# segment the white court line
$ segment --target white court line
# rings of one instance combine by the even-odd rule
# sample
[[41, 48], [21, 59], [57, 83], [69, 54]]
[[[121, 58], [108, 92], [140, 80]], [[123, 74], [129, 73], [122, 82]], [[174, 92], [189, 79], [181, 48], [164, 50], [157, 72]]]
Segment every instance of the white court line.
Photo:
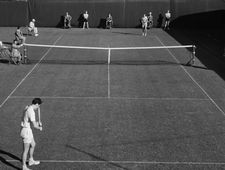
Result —
[[[25, 80], [33, 71], [40, 63], [44, 58], [50, 51], [52, 48], [49, 48], [46, 52], [38, 62], [38, 63], [35, 64], [35, 65], [27, 74], [17, 85], [7, 97], [1, 104], [0, 107], [1, 108], [7, 101], [17, 89]], [[63, 35], [62, 35], [53, 43], [55, 44], [61, 39]]]
[[[107, 99], [109, 98], [113, 100], [113, 99], [116, 100], [172, 100], [170, 101], [174, 100], [178, 100], [195, 101], [211, 101], [207, 98], [168, 98], [164, 97], [166, 98], [161, 97], [163, 98], [157, 97], [148, 97], [150, 98], [146, 97], [147, 98], [141, 97], [82, 97], [82, 96], [80, 97], [76, 96], [78, 97], [62, 96], [39, 96], [40, 98], [47, 99], [95, 99], [93, 100], [100, 99]], [[37, 96], [11, 96], [11, 99], [22, 99], [26, 98], [28, 99], [36, 97]]]
[[[225, 113], [217, 104], [210, 96], [203, 88], [191, 75], [184, 67], [185, 66], [180, 65], [180, 66], [189, 77], [201, 90], [209, 99], [216, 107], [225, 117]], [[169, 49], [166, 49], [173, 58], [175, 61], [179, 63], [179, 61], [172, 53]], [[158, 41], [164, 46], [165, 46], [163, 42], [160, 40], [158, 36], [155, 36]]]
[[[107, 161], [109, 160], [103, 161], [98, 161], [80, 160], [40, 160], [40, 162], [51, 163], [88, 163], [103, 164], [107, 163], [122, 164], [159, 164], [176, 165], [225, 165], [225, 162], [181, 162], [177, 161], [173, 162], [169, 162], [153, 161]], [[21, 162], [18, 160], [5, 160], [8, 162]]]

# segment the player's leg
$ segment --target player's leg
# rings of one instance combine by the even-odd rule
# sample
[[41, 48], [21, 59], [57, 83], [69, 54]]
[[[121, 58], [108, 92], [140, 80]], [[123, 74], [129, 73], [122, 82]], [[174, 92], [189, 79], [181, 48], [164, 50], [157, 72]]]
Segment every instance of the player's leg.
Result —
[[37, 165], [40, 164], [40, 161], [35, 161], [33, 156], [36, 144], [35, 140], [34, 139], [33, 137], [30, 147], [30, 153], [29, 151], [30, 156], [29, 161], [29, 166], [33, 165]]
[[85, 20], [83, 23], [83, 30], [85, 27]]
[[[22, 169], [25, 170], [29, 170], [27, 167], [26, 163], [27, 159], [28, 152], [30, 147], [30, 143], [23, 143], [23, 147], [22, 160]], [[25, 140], [24, 142], [26, 142]]]

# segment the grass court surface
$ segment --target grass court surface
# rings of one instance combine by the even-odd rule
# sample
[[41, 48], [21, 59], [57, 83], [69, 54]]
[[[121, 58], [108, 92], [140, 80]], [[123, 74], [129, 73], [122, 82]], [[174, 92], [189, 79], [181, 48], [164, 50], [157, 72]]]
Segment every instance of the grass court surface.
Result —
[[[41, 160], [41, 164], [31, 168], [35, 170], [41, 169], [52, 170], [72, 169], [81, 170], [168, 170], [212, 170], [225, 168], [225, 89], [224, 80], [214, 70], [206, 68], [197, 58], [194, 67], [184, 66], [188, 54], [187, 49], [163, 49], [155, 51], [151, 50], [111, 50], [110, 56], [114, 64], [102, 64], [101, 61], [107, 61], [109, 54], [107, 50], [74, 49], [37, 48], [28, 48], [28, 56], [31, 63], [18, 66], [4, 62], [0, 62], [0, 115], [1, 119], [0, 128], [0, 169], [20, 169], [21, 165], [19, 161], [22, 153], [22, 142], [19, 135], [20, 129], [20, 122], [23, 108], [35, 97], [41, 97], [44, 102], [41, 107], [43, 131], [34, 130], [34, 134], [37, 145], [34, 155], [36, 160]], [[146, 37], [141, 36], [141, 29], [114, 29], [110, 30], [94, 29], [84, 30], [75, 28], [68, 30], [52, 28], [39, 28], [39, 37], [27, 36], [27, 43], [57, 45], [91, 47], [141, 47], [182, 45], [161, 29], [151, 29]], [[3, 42], [11, 42], [15, 28], [0, 28], [1, 37]], [[220, 62], [216, 61], [217, 66], [224, 70]]]

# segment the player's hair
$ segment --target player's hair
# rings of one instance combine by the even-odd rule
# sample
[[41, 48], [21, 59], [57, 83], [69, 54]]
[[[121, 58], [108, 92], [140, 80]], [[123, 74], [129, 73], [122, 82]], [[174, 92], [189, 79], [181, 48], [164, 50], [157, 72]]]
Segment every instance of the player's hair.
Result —
[[38, 105], [42, 104], [42, 100], [39, 98], [35, 98], [32, 100], [32, 104], [40, 104]]

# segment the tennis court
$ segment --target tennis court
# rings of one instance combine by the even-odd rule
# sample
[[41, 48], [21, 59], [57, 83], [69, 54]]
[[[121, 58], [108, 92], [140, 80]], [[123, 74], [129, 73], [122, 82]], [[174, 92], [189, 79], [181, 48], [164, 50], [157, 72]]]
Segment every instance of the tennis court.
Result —
[[[181, 44], [161, 29], [154, 28], [149, 31], [147, 37], [142, 37], [140, 29], [123, 29], [115, 28], [111, 30], [95, 29], [84, 30], [76, 28], [68, 30], [53, 28], [40, 28], [40, 37], [27, 36], [27, 54], [29, 63], [18, 66], [0, 62], [1, 89], [0, 104], [1, 117], [0, 132], [1, 136], [0, 145], [0, 169], [20, 169], [21, 165], [22, 142], [19, 135], [22, 110], [35, 97], [41, 97], [44, 102], [41, 107], [43, 131], [33, 131], [37, 145], [35, 152], [35, 158], [41, 161], [40, 165], [31, 169], [49, 169], [60, 170], [64, 169], [95, 170], [147, 170], [151, 169], [164, 170], [174, 169], [185, 170], [196, 169], [212, 170], [225, 168], [225, 132], [225, 116], [224, 91], [225, 85], [224, 80], [214, 71], [205, 67], [197, 57], [193, 66], [187, 66], [192, 50], [187, 48], [166, 48], [152, 49], [139, 47], [159, 47], [188, 45]], [[0, 28], [2, 36], [2, 41], [7, 42], [12, 39], [15, 28]], [[33, 44], [43, 45], [38, 47]], [[60, 46], [60, 49], [53, 46]]]

